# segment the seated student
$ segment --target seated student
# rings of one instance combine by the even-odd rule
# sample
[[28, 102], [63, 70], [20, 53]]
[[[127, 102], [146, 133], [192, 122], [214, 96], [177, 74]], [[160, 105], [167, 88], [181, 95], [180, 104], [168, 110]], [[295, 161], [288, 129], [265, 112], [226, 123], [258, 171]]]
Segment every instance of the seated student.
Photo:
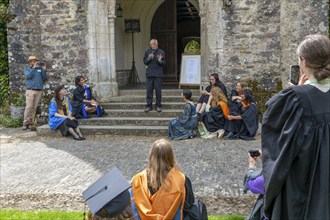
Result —
[[147, 168], [134, 176], [131, 183], [132, 187], [131, 193], [132, 199], [132, 208], [134, 216], [137, 219], [147, 220], [151, 219], [170, 219], [175, 220], [184, 219], [184, 216], [189, 215], [189, 211], [187, 208], [193, 204], [194, 200], [194, 195], [192, 189], [190, 180], [181, 172], [178, 164], [175, 159], [174, 153], [171, 145], [166, 139], [160, 139], [153, 143], [149, 153]]
[[209, 98], [211, 89], [216, 86], [217, 86], [221, 89], [227, 99], [227, 90], [225, 85], [221, 82], [217, 73], [212, 73], [210, 76], [210, 85], [209, 85], [200, 93], [202, 94], [198, 101], [198, 103], [196, 107], [196, 111], [200, 114], [204, 112]]
[[186, 103], [184, 107], [183, 115], [176, 119], [172, 119], [169, 124], [168, 133], [169, 138], [173, 140], [180, 140], [188, 138], [192, 138], [196, 136], [197, 120], [196, 108], [193, 102], [191, 101], [192, 93], [190, 90], [183, 90], [182, 97], [183, 95], [183, 101], [187, 102]]
[[49, 107], [49, 125], [52, 130], [54, 130], [59, 129], [61, 132], [63, 136], [66, 136], [70, 133], [73, 137], [73, 139], [78, 140], [85, 140], [85, 139], [81, 133], [79, 128], [78, 126], [78, 122], [72, 115], [72, 109], [69, 98], [64, 95], [66, 95], [66, 91], [64, 87], [64, 85], [60, 85], [55, 88], [54, 97], [51, 101]]
[[[216, 86], [211, 89], [211, 94], [207, 104], [206, 110], [207, 111], [200, 115], [200, 120], [205, 126], [208, 132], [214, 132], [218, 134], [218, 138], [222, 138], [224, 134], [224, 130], [225, 122], [227, 117], [230, 113], [227, 103], [227, 99], [222, 91], [219, 87]], [[213, 133], [211, 136], [207, 136], [206, 138], [210, 138], [213, 137]]]
[[234, 90], [231, 91], [230, 98], [228, 104], [228, 106], [230, 110], [232, 115], [238, 115], [239, 110], [238, 109], [242, 99], [241, 96], [242, 91], [245, 89], [247, 89], [248, 84], [245, 82], [237, 82]]
[[254, 140], [254, 138], [258, 129], [258, 111], [257, 107], [255, 103], [255, 99], [251, 94], [250, 90], [246, 89], [242, 91], [241, 98], [241, 103], [239, 103], [238, 109], [235, 115], [228, 115], [228, 119], [225, 124], [225, 130], [229, 132], [225, 137], [231, 139], [239, 138], [245, 140]]
[[82, 76], [77, 76], [75, 79], [76, 88], [74, 89], [73, 100], [73, 115], [77, 118], [88, 118], [88, 114], [92, 113], [96, 113], [98, 117], [104, 116], [105, 115], [105, 111], [104, 110], [95, 99], [93, 96], [89, 87], [85, 85], [86, 81], [84, 77]]

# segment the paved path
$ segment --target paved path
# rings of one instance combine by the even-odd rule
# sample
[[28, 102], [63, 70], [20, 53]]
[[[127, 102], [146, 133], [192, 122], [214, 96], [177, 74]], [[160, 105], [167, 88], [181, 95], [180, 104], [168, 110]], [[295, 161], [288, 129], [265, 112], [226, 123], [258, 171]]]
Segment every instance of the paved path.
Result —
[[[136, 172], [142, 171], [146, 164], [148, 152], [153, 141], [160, 139], [156, 137], [95, 136], [87, 136], [85, 141], [76, 141], [70, 138], [46, 137], [37, 137], [35, 132], [0, 128], [0, 151], [1, 155], [0, 190], [0, 208], [37, 209], [83, 210], [83, 202], [81, 192], [113, 166], [117, 166], [129, 181]], [[254, 141], [206, 139], [197, 138], [190, 140], [172, 142], [176, 155], [177, 160], [185, 174], [191, 179], [196, 197], [202, 198], [208, 206], [209, 214], [246, 213], [250, 208], [255, 196], [243, 196], [240, 188], [243, 176], [247, 166], [247, 150], [260, 146], [260, 137]]]

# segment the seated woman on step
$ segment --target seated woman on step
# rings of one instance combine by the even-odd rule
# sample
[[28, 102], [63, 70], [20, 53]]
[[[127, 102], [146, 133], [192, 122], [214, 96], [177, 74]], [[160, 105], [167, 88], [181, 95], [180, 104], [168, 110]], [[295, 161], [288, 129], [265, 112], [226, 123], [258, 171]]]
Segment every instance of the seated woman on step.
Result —
[[191, 101], [192, 93], [190, 90], [183, 90], [182, 97], [183, 95], [183, 100], [187, 104], [185, 104], [183, 113], [180, 117], [176, 119], [172, 119], [169, 123], [168, 134], [169, 138], [173, 140], [180, 140], [189, 138], [193, 138], [195, 135], [196, 137], [197, 120], [196, 108], [193, 102]]
[[211, 94], [206, 107], [206, 112], [202, 113], [200, 117], [200, 122], [202, 122], [205, 126], [208, 132], [212, 132], [211, 136], [203, 137], [205, 138], [209, 138], [218, 135], [218, 138], [222, 138], [224, 134], [224, 128], [226, 119], [230, 112], [230, 111], [227, 104], [227, 99], [222, 91], [219, 87], [216, 86], [211, 89]]
[[229, 132], [225, 137], [231, 139], [239, 138], [245, 140], [254, 140], [254, 138], [258, 129], [258, 110], [256, 105], [255, 100], [250, 90], [246, 89], [242, 91], [241, 98], [241, 103], [238, 104], [238, 112], [234, 113], [237, 115], [228, 115], [228, 119], [225, 125], [225, 130]]
[[94, 97], [89, 87], [90, 86], [85, 85], [86, 81], [84, 77], [82, 76], [77, 76], [75, 79], [76, 88], [74, 89], [73, 100], [73, 115], [77, 118], [88, 118], [88, 114], [93, 113], [97, 114], [98, 117], [104, 116], [105, 112], [103, 108], [99, 104]]
[[60, 85], [55, 88], [54, 97], [51, 101], [49, 107], [49, 125], [52, 130], [57, 130], [58, 128], [61, 132], [63, 136], [68, 136], [66, 135], [71, 134], [75, 140], [85, 140], [85, 139], [81, 133], [79, 128], [78, 126], [78, 122], [72, 115], [72, 109], [69, 98], [64, 95], [66, 95], [66, 91], [64, 87], [64, 85]]
[[176, 162], [173, 150], [171, 145], [166, 139], [160, 139], [153, 143], [149, 153], [147, 168], [134, 176], [131, 183], [132, 187], [131, 193], [132, 199], [132, 208], [134, 217], [138, 220], [153, 219], [170, 219], [174, 220], [185, 219], [186, 216], [190, 216], [190, 210], [188, 209], [194, 202], [194, 196], [190, 180], [182, 173], [177, 162]]
[[216, 86], [220, 88], [222, 91], [225, 97], [227, 98], [227, 90], [225, 85], [221, 82], [217, 73], [212, 73], [210, 76], [210, 85], [209, 85], [201, 92], [201, 96], [198, 101], [196, 108], [197, 113], [201, 114], [202, 113], [204, 112], [209, 99], [211, 89]]

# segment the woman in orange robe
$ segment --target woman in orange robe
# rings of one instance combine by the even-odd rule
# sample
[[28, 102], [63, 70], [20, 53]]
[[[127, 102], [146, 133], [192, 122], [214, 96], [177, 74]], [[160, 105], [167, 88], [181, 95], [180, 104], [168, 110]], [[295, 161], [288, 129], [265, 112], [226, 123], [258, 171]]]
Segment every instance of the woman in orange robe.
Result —
[[166, 139], [161, 139], [154, 142], [149, 153], [148, 163], [147, 168], [133, 177], [132, 182], [132, 189], [131, 193], [132, 199], [132, 207], [134, 216], [136, 219], [157, 220], [169, 219], [182, 220], [184, 213], [184, 207], [188, 202], [188, 206], [192, 204], [194, 200], [194, 196], [192, 190], [190, 180], [181, 172], [177, 162], [176, 162], [173, 150], [171, 145]]

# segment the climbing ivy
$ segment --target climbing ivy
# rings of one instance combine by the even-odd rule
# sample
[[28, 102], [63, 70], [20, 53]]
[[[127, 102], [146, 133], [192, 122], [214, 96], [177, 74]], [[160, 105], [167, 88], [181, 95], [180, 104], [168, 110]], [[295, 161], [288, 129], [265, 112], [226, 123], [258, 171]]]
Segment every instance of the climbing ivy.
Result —
[[7, 37], [7, 31], [6, 24], [8, 21], [8, 16], [7, 9], [9, 4], [9, 0], [0, 0], [0, 103], [3, 103], [1, 107], [3, 107], [9, 104], [9, 100], [8, 100], [10, 95], [9, 80], [8, 56]]

